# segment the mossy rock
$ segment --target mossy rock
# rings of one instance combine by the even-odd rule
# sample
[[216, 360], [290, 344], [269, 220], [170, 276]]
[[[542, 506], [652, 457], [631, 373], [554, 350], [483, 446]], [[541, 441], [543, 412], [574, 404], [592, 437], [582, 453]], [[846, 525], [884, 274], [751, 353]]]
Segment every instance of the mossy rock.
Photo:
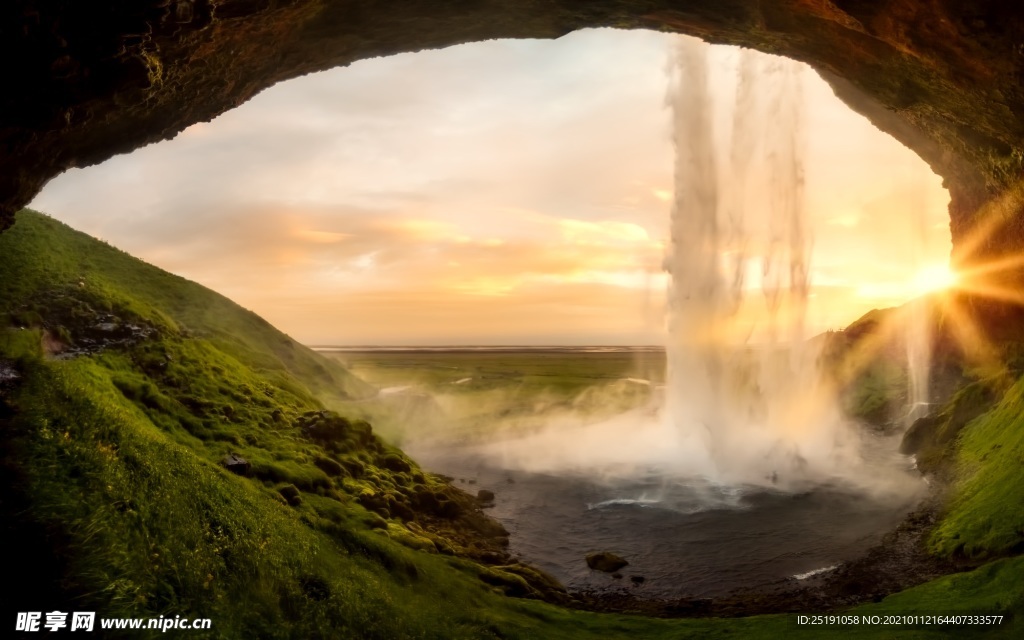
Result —
[[354, 478], [363, 478], [366, 472], [365, 465], [357, 459], [346, 457], [340, 460], [340, 463], [348, 473], [350, 475]]
[[290, 506], [298, 506], [302, 501], [300, 490], [294, 485], [289, 484], [278, 489], [278, 493], [285, 499]]
[[499, 587], [505, 595], [517, 597], [541, 598], [541, 594], [535, 589], [521, 576], [510, 572], [495, 568], [482, 568], [480, 572], [480, 577], [482, 581], [490, 585]]
[[390, 506], [390, 511], [393, 516], [407, 522], [415, 520], [416, 514], [410, 507], [401, 503], [397, 502]]
[[409, 462], [400, 456], [395, 454], [388, 454], [381, 460], [381, 464], [380, 466], [391, 471], [409, 473], [412, 468]]
[[370, 511], [378, 511], [387, 509], [388, 504], [385, 496], [371, 489], [367, 488], [361, 491], [356, 497], [356, 502], [365, 508]]
[[405, 527], [395, 523], [388, 523], [386, 531], [391, 539], [409, 548], [430, 553], [437, 553], [438, 549], [430, 538], [416, 534]]
[[387, 521], [379, 515], [373, 512], [367, 512], [366, 516], [362, 518], [362, 522], [370, 529], [387, 529], [389, 525]]
[[316, 442], [327, 443], [344, 440], [352, 431], [352, 423], [347, 419], [333, 412], [325, 411], [304, 413], [299, 419], [298, 424], [304, 437]]
[[335, 460], [325, 457], [317, 457], [314, 461], [314, 465], [316, 466], [329, 476], [334, 477], [338, 477], [348, 475], [345, 467]]
[[543, 595], [545, 601], [564, 602], [569, 599], [565, 587], [554, 577], [539, 569], [519, 563], [495, 567], [496, 569], [522, 577], [534, 589]]

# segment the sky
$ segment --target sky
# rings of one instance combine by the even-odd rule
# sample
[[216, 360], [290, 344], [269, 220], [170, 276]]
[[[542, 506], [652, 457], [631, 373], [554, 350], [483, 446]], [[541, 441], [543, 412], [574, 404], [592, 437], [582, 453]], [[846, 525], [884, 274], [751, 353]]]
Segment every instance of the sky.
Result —
[[[72, 169], [49, 183], [30, 206], [160, 267], [206, 285], [261, 315], [303, 343], [319, 345], [582, 344], [664, 344], [667, 277], [662, 270], [668, 242], [673, 166], [666, 69], [673, 38], [671, 34], [601, 29], [577, 32], [556, 40], [498, 40], [364, 61], [279, 84], [209, 123], [194, 124], [175, 138], [85, 169]], [[872, 308], [898, 305], [920, 292], [920, 270], [942, 268], [949, 256], [948, 196], [925, 162], [837, 100], [827, 85], [807, 68], [804, 79], [806, 197], [813, 237], [809, 330], [841, 328]], [[712, 89], [726, 124], [734, 89], [736, 49], [711, 46]]]

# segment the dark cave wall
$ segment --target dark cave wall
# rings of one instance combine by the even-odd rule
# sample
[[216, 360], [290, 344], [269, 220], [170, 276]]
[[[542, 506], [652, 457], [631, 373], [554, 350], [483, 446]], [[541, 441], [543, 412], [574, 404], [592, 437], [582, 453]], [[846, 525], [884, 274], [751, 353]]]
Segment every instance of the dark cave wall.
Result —
[[[68, 168], [89, 165], [149, 143], [172, 137], [190, 124], [211, 119], [281, 80], [371, 57], [499, 37], [553, 38], [586, 27], [644, 28], [689, 33], [716, 43], [743, 45], [805, 61], [820, 70], [846, 102], [913, 149], [945, 179], [951, 194], [951, 229], [955, 245], [976, 225], [980, 207], [1018, 181], [1024, 171], [1024, 93], [1020, 84], [1024, 57], [1024, 6], [1014, 0], [518, 0], [395, 0], [390, 2], [358, 0], [9, 0], [0, 7], [0, 72], [5, 90], [0, 93], [0, 227], [6, 226], [47, 180]], [[1024, 234], [1015, 208], [1007, 230], [982, 245], [988, 254], [1024, 247]]]

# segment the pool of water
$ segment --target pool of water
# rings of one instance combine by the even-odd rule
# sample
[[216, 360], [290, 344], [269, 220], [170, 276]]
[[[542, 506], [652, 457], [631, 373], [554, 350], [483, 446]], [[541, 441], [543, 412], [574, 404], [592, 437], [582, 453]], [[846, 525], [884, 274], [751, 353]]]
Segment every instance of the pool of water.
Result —
[[[454, 477], [454, 484], [472, 493], [484, 488], [496, 493], [495, 505], [486, 510], [510, 531], [510, 551], [523, 560], [549, 572], [570, 589], [603, 592], [625, 591], [649, 598], [715, 597], [784, 580], [797, 580], [861, 555], [897, 524], [921, 499], [925, 487], [909, 459], [895, 454], [895, 440], [875, 438], [869, 453], [888, 473], [901, 480], [890, 492], [870, 492], [834, 481], [786, 491], [769, 486], [722, 486], [705, 478], [663, 473], [655, 468], [634, 470], [628, 475], [578, 471], [538, 472], [505, 467], [476, 447], [438, 447], [412, 452], [426, 469]], [[619, 578], [588, 568], [584, 556], [595, 551], [612, 551], [629, 561]], [[635, 575], [645, 578], [639, 585], [631, 579]]]

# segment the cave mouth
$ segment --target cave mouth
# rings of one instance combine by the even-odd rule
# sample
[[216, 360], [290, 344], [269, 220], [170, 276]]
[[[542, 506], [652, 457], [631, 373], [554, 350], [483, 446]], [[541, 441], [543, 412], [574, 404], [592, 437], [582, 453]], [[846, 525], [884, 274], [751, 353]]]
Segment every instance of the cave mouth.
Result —
[[[366, 279], [407, 280], [418, 296], [385, 300], [363, 326], [391, 326], [402, 309], [413, 310], [415, 333], [366, 335], [360, 343], [452, 344], [470, 328], [487, 327], [499, 302], [548, 284], [532, 304], [547, 304], [557, 295], [579, 302], [582, 291], [612, 292], [612, 309], [650, 297], [657, 285], [665, 231], [658, 224], [671, 188], [670, 147], [655, 126], [638, 134], [618, 123], [642, 120], [661, 109], [664, 80], [659, 64], [643, 75], [623, 63], [622, 46], [609, 56], [598, 37], [637, 38], [630, 50], [636, 60], [663, 58], [662, 34], [578, 33], [553, 43], [495, 42], [372, 63], [390, 65], [391, 81], [374, 93], [371, 62], [297, 81], [302, 91], [283, 85], [217, 121], [190, 128], [175, 142], [169, 159], [158, 146], [54, 181], [33, 205], [81, 227], [59, 210], [61, 203], [100, 202], [87, 216], [103, 237], [135, 253], [122, 239], [140, 237], [143, 257], [221, 290], [308, 342], [327, 344], [351, 343], [330, 314], [313, 314], [335, 326], [333, 335], [287, 311], [318, 305], [354, 316], [345, 296], [372, 302], [381, 292], [366, 290]], [[588, 572], [573, 576], [568, 557], [531, 549], [549, 530], [589, 531], [585, 546], [608, 544], [625, 532], [660, 531], [665, 539], [646, 538], [644, 544], [682, 557], [667, 541], [698, 542], [714, 532], [750, 533], [752, 510], [767, 544], [751, 545], [743, 563], [695, 565], [686, 569], [710, 577], [688, 591], [672, 590], [677, 572], [659, 573], [665, 558], [654, 555], [639, 563], [650, 597], [722, 597], [755, 579], [766, 583], [825, 569], [864, 550], [913, 506], [912, 502], [864, 507], [861, 497], [832, 486], [795, 500], [787, 493], [665, 481], [663, 477], [633, 476], [595, 493], [598, 483], [572, 475], [526, 474], [505, 492], [520, 512], [506, 516], [513, 530], [535, 532], [515, 540], [527, 560], [534, 559], [578, 590], [607, 589]], [[885, 185], [849, 188], [897, 151], [887, 150], [856, 166], [849, 152], [871, 128], [838, 135], [848, 124], [833, 113], [816, 122], [819, 159], [808, 161], [809, 184], [838, 166], [829, 184], [808, 197], [818, 199], [820, 252], [831, 257], [827, 308], [847, 294], [868, 299], [868, 305], [916, 293], [898, 286], [945, 257], [941, 191], [914, 157], [899, 171], [883, 170]], [[636, 312], [632, 326], [587, 326], [582, 343], [572, 314], [545, 316], [528, 306], [516, 309], [515, 321], [533, 314], [562, 333], [505, 332], [473, 335], [477, 344], [566, 344], [567, 335], [582, 344], [651, 343], [651, 313]], [[469, 61], [489, 56], [526, 59], [530, 70], [542, 59], [554, 77], [544, 78], [523, 67], [482, 90], [466, 91], [460, 83], [483, 75]], [[496, 485], [513, 470], [433, 458], [440, 471]], [[474, 137], [487, 143], [467, 153], [470, 168], [490, 169], [467, 177], [444, 164]], [[433, 304], [462, 316], [461, 333], [423, 334], [422, 315], [451, 330], [454, 315], [429, 317]], [[877, 281], [849, 282], [851, 271], [863, 278], [882, 254], [905, 256], [908, 236], [917, 254], [876, 271]], [[522, 511], [542, 494], [569, 501], [536, 518]], [[646, 110], [631, 110], [620, 88], [630, 75], [641, 76], [631, 98], [647, 97]], [[331, 128], [331, 93], [346, 95], [346, 122]], [[738, 544], [722, 535], [703, 557], [721, 560]], [[846, 272], [838, 254], [855, 237], [876, 241], [847, 257]], [[780, 553], [793, 561], [757, 573], [779, 555], [778, 539], [797, 545]], [[690, 541], [671, 534], [693, 517], [700, 522]], [[395, 124], [404, 118], [430, 134], [419, 140]], [[284, 132], [260, 143], [245, 123], [266, 133], [276, 126]], [[389, 137], [383, 147], [360, 143], [371, 132]], [[651, 508], [655, 484], [672, 508]], [[819, 329], [845, 325], [855, 315], [822, 320]], [[520, 166], [486, 166], [489, 159], [511, 156]], [[501, 126], [484, 127], [478, 114], [499, 115]], [[490, 306], [489, 314], [466, 321], [469, 308]], [[427, 110], [429, 126], [408, 116], [416, 107]], [[467, 197], [454, 207], [443, 199], [445, 190]], [[523, 113], [543, 126], [526, 134]], [[846, 190], [847, 202], [828, 202], [825, 196]], [[106, 191], [107, 197], [84, 197], [75, 189]], [[820, 82], [813, 97], [824, 101], [831, 92]], [[426, 57], [444, 73], [416, 68]], [[822, 513], [847, 514], [819, 527]], [[193, 230], [200, 214], [207, 230], [198, 239]], [[594, 514], [605, 515], [611, 524], [587, 525]], [[562, 47], [554, 65], [545, 47]], [[877, 239], [906, 235], [887, 248]], [[337, 202], [338, 188], [358, 196]], [[262, 166], [244, 167], [251, 157], [264, 159]], [[448, 270], [470, 271], [469, 277], [450, 277]], [[488, 207], [488, 224], [480, 223], [480, 208]], [[590, 314], [611, 315], [591, 302]], [[332, 83], [353, 76], [340, 92]], [[727, 70], [730, 51], [716, 62]], [[367, 181], [367, 165], [381, 175]], [[845, 520], [857, 520], [863, 527], [850, 529]], [[444, 55], [465, 56], [447, 64]]]
[[[57, 177], [31, 205], [162, 267], [221, 291], [309, 344], [662, 344], [663, 257], [669, 242], [666, 216], [672, 196], [672, 152], [665, 101], [669, 33], [603, 29], [578, 31], [557, 40], [500, 40], [362, 61], [281, 84], [211, 122], [193, 125], [175, 139]], [[922, 274], [939, 273], [949, 257], [948, 196], [939, 179], [914, 154], [843, 105], [813, 71], [805, 69], [807, 206], [811, 217], [816, 287], [811, 312], [814, 332], [840, 328], [871, 309], [898, 305], [922, 292]], [[716, 103], [728, 123], [735, 91], [736, 48], [712, 47]], [[547, 309], [550, 299], [563, 295], [579, 304], [578, 312]], [[395, 321], [402, 309], [418, 309], [420, 329]], [[723, 162], [729, 157], [727, 126], [717, 136]], [[601, 316], [622, 318], [614, 327], [591, 326]], [[605, 292], [608, 303], [597, 303], [587, 287]], [[337, 301], [344, 297], [361, 312], [355, 315]], [[567, 328], [543, 333], [540, 324]]]

